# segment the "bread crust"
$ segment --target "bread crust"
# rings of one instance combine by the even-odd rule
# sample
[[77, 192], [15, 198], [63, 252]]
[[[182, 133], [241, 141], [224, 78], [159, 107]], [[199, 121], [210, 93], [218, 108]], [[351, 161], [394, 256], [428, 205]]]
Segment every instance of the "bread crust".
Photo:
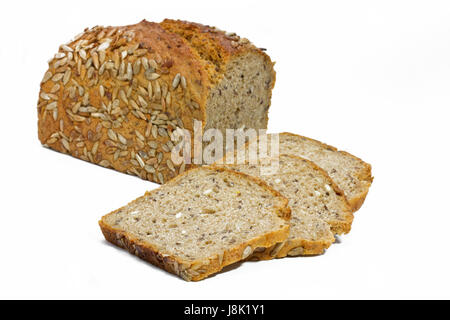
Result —
[[339, 150], [335, 147], [326, 144], [320, 141], [303, 136], [296, 134], [288, 132], [283, 132], [279, 135], [283, 135], [295, 137], [299, 137], [319, 144], [325, 148], [339, 153], [344, 154], [354, 159], [360, 163], [363, 169], [358, 178], [362, 183], [361, 188], [362, 186], [363, 191], [355, 196], [353, 197], [349, 197], [343, 193], [346, 197], [348, 202], [350, 205], [352, 212], [355, 212], [360, 209], [360, 208], [364, 202], [374, 178], [373, 177], [371, 171], [371, 165], [365, 162], [361, 159], [345, 151]]
[[[104, 236], [107, 241], [127, 250], [131, 253], [169, 272], [179, 276], [187, 281], [196, 281], [204, 279], [210, 275], [218, 272], [226, 266], [241, 260], [245, 249], [250, 245], [252, 249], [259, 247], [269, 247], [279, 242], [285, 241], [289, 234], [289, 224], [276, 231], [267, 233], [225, 251], [222, 256], [211, 257], [210, 259], [206, 259], [191, 261], [185, 261], [175, 256], [164, 254], [151, 244], [138, 239], [131, 234], [122, 230], [112, 227], [105, 222], [106, 217], [124, 208], [125, 206], [106, 215], [99, 221], [99, 225]], [[290, 218], [290, 208], [288, 205], [288, 200], [277, 191], [268, 186], [265, 182], [257, 178], [223, 168], [202, 167], [189, 170], [190, 174], [195, 173], [195, 170], [201, 170], [206, 168], [218, 172], [227, 172], [231, 174], [239, 176], [240, 179], [245, 179], [255, 183], [271, 193], [278, 201], [281, 201], [281, 205], [274, 208], [274, 213], [288, 222]], [[168, 186], [175, 184], [189, 172], [185, 172], [167, 183]], [[145, 194], [144, 197], [153, 193], [156, 189]], [[129, 204], [139, 200], [136, 199]]]
[[[96, 164], [158, 183], [164, 183], [193, 165], [175, 165], [170, 161], [176, 129], [186, 129], [192, 132], [194, 120], [200, 121], [204, 128], [206, 121], [206, 106], [211, 90], [225, 74], [199, 55], [198, 51], [179, 35], [163, 28], [162, 24], [143, 21], [138, 24], [120, 27], [95, 27], [87, 30], [73, 41], [61, 46], [57, 55], [49, 63], [49, 67], [41, 83], [38, 105], [38, 137], [43, 145], [52, 149]], [[247, 41], [238, 41], [234, 48], [232, 38], [227, 37], [224, 32], [215, 30], [213, 35], [203, 29], [197, 37], [213, 41], [217, 49], [227, 53], [221, 62], [225, 67], [229, 60], [241, 54], [253, 52], [263, 55], [270, 61], [269, 57]], [[156, 143], [156, 148], [150, 147], [149, 143]]]

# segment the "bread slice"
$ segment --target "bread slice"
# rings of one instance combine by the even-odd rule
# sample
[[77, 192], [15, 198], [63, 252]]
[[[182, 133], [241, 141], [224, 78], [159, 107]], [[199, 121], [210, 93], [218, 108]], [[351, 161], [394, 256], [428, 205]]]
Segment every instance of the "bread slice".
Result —
[[281, 154], [279, 158], [279, 168], [269, 175], [263, 169], [265, 163], [261, 160], [258, 164], [252, 165], [248, 160], [243, 164], [224, 164], [225, 167], [257, 177], [263, 180], [270, 186], [288, 198], [291, 209], [291, 230], [288, 240], [267, 250], [258, 250], [253, 257], [260, 259], [268, 259], [272, 257], [278, 257], [320, 254], [334, 242], [334, 234], [346, 233], [350, 231], [353, 215], [347, 202], [342, 192], [331, 179], [326, 172], [311, 161], [291, 155]]
[[328, 174], [344, 193], [354, 213], [361, 207], [365, 199], [373, 179], [371, 172], [371, 165], [352, 155], [344, 151], [340, 151], [334, 147], [330, 146], [318, 141], [287, 132], [279, 134], [279, 152], [299, 156], [311, 160], [327, 172]]
[[255, 248], [266, 248], [286, 240], [289, 234], [290, 209], [288, 205], [288, 200], [256, 178], [222, 168], [205, 167], [188, 170], [183, 174], [178, 176], [159, 188], [149, 192], [125, 206], [102, 217], [99, 223], [106, 240], [125, 249], [143, 259], [189, 281], [197, 281], [221, 270], [223, 267], [250, 256]]

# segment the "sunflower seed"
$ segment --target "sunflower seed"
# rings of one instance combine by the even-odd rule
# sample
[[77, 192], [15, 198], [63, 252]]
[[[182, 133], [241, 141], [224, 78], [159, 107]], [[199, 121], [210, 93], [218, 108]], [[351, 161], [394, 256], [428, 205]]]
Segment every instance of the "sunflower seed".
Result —
[[82, 105], [85, 106], [89, 104], [89, 93], [87, 90], [83, 96]]
[[136, 129], [135, 133], [138, 138], [139, 139], [143, 141], [145, 141], [145, 137], [137, 130]]
[[139, 110], [136, 110], [136, 113], [139, 115], [137, 116], [143, 120], [147, 120], [146, 116]]
[[99, 166], [100, 165], [104, 167], [110, 167], [111, 164], [110, 163], [108, 160], [102, 160], [99, 162]]
[[61, 80], [63, 78], [64, 74], [62, 73], [57, 73], [52, 77], [52, 81], [55, 82], [57, 82]]
[[159, 180], [161, 184], [164, 184], [164, 178], [162, 174], [163, 173], [158, 173], [158, 175], [157, 175]]
[[94, 65], [94, 67], [98, 70], [100, 65], [98, 53], [97, 52], [93, 52], [92, 55], [92, 61]]
[[135, 157], [141, 167], [145, 167], [145, 164], [141, 157], [140, 158], [139, 154], [136, 154]]
[[188, 87], [187, 86], [186, 80], [184, 76], [181, 76], [181, 85], [184, 90]]
[[46, 143], [47, 144], [52, 144], [56, 142], [57, 141], [59, 140], [56, 138], [51, 138], [47, 140]]
[[133, 78], [133, 70], [132, 65], [133, 64], [129, 63], [127, 65], [127, 72], [126, 77], [128, 80], [132, 80]]
[[159, 81], [155, 81], [155, 93], [154, 98], [157, 100], [161, 99], [161, 89]]
[[52, 73], [49, 71], [47, 71], [44, 75], [44, 76], [41, 82], [43, 83], [46, 82], [52, 78]]
[[105, 61], [106, 55], [105, 51], [100, 51], [99, 54], [99, 63], [101, 64]]
[[50, 100], [50, 98], [48, 94], [43, 91], [41, 91], [40, 96], [41, 99], [49, 101], [47, 100]]
[[87, 58], [87, 55], [85, 50], [83, 49], [82, 48], [79, 52], [80, 57], [84, 60], [88, 59]]
[[68, 151], [70, 151], [70, 147], [69, 143], [66, 139], [62, 139], [61, 142], [64, 148]]
[[159, 132], [160, 136], [164, 137], [168, 137], [167, 130], [165, 128], [161, 127], [158, 128], [158, 134]]
[[149, 82], [148, 85], [147, 89], [148, 95], [148, 96], [150, 100], [151, 101], [153, 93], [153, 90], [151, 82]]
[[156, 70], [157, 68], [157, 63], [154, 59], [150, 59], [149, 62], [150, 67]]
[[65, 44], [60, 47], [65, 51], [69, 52], [73, 52], [73, 49], [67, 45], [65, 45]]
[[81, 102], [77, 102], [72, 108], [72, 112], [75, 114], [76, 114], [81, 106]]
[[71, 75], [71, 70], [69, 69], [64, 73], [63, 80], [63, 84], [66, 85], [67, 85], [68, 81], [69, 82]]
[[54, 58], [56, 59], [60, 59], [65, 57], [67, 55], [63, 52], [59, 52], [55, 54]]
[[145, 72], [149, 67], [149, 63], [147, 58], [146, 57], [142, 57], [141, 59], [141, 63], [144, 68]]
[[141, 67], [141, 62], [140, 60], [136, 60], [133, 66], [133, 74], [135, 75], [139, 74]]
[[296, 247], [298, 248], [294, 248], [290, 250], [287, 254], [289, 256], [298, 256], [303, 254], [304, 250], [304, 248], [302, 247]]
[[99, 142], [97, 142], [99, 141], [95, 142], [93, 146], [91, 151], [93, 155], [96, 155], [98, 150]]
[[172, 88], [175, 89], [177, 88], [180, 82], [181, 78], [181, 77], [180, 73], [177, 73], [173, 80], [172, 84]]
[[155, 126], [152, 126], [151, 132], [153, 137], [156, 139], [157, 139], [158, 128], [155, 124]]
[[[106, 41], [102, 43], [97, 49], [99, 51], [104, 51], [109, 48], [110, 44], [110, 41]], [[110, 40], [109, 38], [108, 40]]]
[[58, 91], [60, 89], [60, 85], [58, 84], [56, 84], [51, 88], [50, 93], [54, 93]]
[[91, 56], [86, 62], [85, 64], [85, 68], [88, 69], [91, 67], [93, 59], [92, 58]]
[[163, 83], [161, 87], [162, 93], [162, 97], [165, 98], [168, 92], [168, 87], [166, 83]]
[[114, 51], [113, 57], [114, 67], [115, 69], [119, 69], [120, 65], [120, 57], [118, 51], [116, 51], [118, 50]]
[[275, 257], [282, 248], [284, 246], [285, 242], [279, 242], [281, 243], [277, 243], [273, 249], [271, 250], [270, 255], [271, 257]]
[[166, 163], [168, 168], [172, 171], [174, 172], [176, 171], [174, 166], [171, 160], [169, 158]]
[[158, 79], [160, 76], [159, 74], [150, 72], [148, 72], [152, 70], [148, 69], [145, 73], [145, 77], [150, 81]]
[[139, 109], [139, 107], [135, 101], [131, 99], [130, 98], [129, 103], [131, 106], [133, 108], [137, 110]]
[[57, 102], [55, 101], [50, 103], [46, 106], [46, 110], [53, 110], [57, 108]]
[[73, 115], [72, 117], [73, 121], [80, 122], [82, 122], [86, 121], [86, 118], [82, 116], [78, 115]]
[[148, 144], [150, 147], [150, 148], [155, 149], [157, 148], [157, 142], [155, 141], [149, 141]]
[[242, 255], [242, 259], [247, 259], [245, 258], [249, 257], [252, 252], [252, 248], [251, 246], [247, 246], [244, 250]]
[[164, 144], [161, 146], [164, 152], [170, 152], [169, 147], [168, 149], [167, 145]]
[[124, 91], [121, 89], [119, 92], [119, 96], [122, 100], [124, 103], [128, 105], [128, 100], [126, 95]]
[[138, 101], [143, 108], [147, 108], [148, 105], [144, 98], [142, 96], [138, 95]]
[[117, 141], [117, 136], [115, 132], [111, 129], [109, 129], [107, 133], [108, 137], [112, 140], [115, 141]]
[[120, 134], [118, 132], [117, 136], [119, 140], [122, 144], [127, 145], [127, 139]]
[[94, 67], [91, 66], [91, 68], [90, 66], [87, 72], [87, 75], [88, 79], [91, 79], [93, 76], [95, 70]]
[[118, 28], [112, 28], [106, 35], [106, 37], [110, 38], [110, 37], [116, 33], [117, 29]]

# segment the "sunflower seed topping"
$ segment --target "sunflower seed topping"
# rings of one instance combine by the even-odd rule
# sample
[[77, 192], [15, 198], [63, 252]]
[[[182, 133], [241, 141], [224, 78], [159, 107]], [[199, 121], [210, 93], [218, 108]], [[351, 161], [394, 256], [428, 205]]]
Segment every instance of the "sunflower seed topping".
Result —
[[152, 70], [148, 69], [145, 73], [145, 77], [150, 81], [158, 79], [160, 76], [159, 74], [152, 72], [148, 72]]
[[180, 82], [181, 78], [181, 77], [180, 73], [177, 73], [173, 80], [172, 85], [173, 89], [176, 89], [178, 86]]
[[140, 158], [139, 154], [135, 154], [135, 157], [141, 167], [145, 167], [145, 164], [141, 157]]
[[73, 49], [67, 45], [66, 46], [65, 44], [61, 46], [61, 49], [67, 52], [73, 52]]
[[52, 78], [52, 73], [49, 71], [47, 71], [44, 76], [41, 82], [44, 82], [42, 83], [46, 82]]

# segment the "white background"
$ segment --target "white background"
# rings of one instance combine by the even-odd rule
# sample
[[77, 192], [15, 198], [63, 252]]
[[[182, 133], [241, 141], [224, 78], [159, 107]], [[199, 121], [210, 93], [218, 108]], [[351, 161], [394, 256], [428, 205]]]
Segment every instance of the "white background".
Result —
[[[450, 224], [449, 191], [450, 29], [450, 3], [445, 1], [166, 1], [76, 1], [2, 1], [0, 7], [1, 114], [0, 139], [1, 143], [0, 276], [0, 298], [84, 298], [209, 299], [392, 298], [450, 298], [449, 228]], [[276, 62], [277, 82], [273, 94], [269, 131], [290, 131], [318, 139], [357, 155], [372, 164], [375, 179], [364, 206], [356, 214], [352, 230], [322, 256], [243, 264], [235, 269], [197, 283], [188, 283], [166, 273], [105, 242], [97, 224], [101, 216], [154, 188], [155, 184], [100, 167], [42, 148], [37, 138], [37, 118], [36, 105], [40, 81], [47, 67], [46, 61], [57, 51], [58, 47], [88, 26], [133, 24], [141, 20], [160, 21], [166, 17], [184, 19], [217, 26], [244, 36], [267, 51]]]

